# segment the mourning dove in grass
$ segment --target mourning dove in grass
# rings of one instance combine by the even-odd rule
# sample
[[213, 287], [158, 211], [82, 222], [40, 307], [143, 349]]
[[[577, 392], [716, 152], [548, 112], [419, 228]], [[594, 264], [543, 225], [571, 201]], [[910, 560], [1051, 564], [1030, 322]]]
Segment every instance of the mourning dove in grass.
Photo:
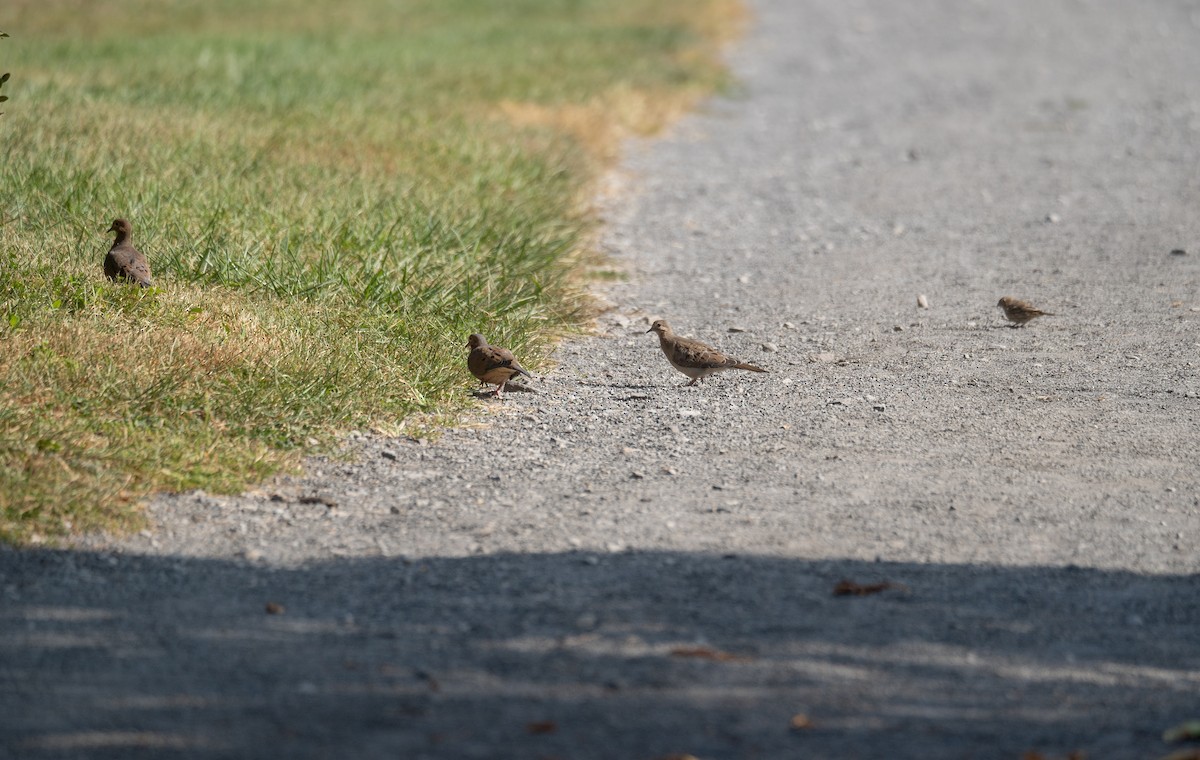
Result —
[[767, 370], [752, 364], [738, 361], [707, 345], [695, 340], [677, 336], [664, 320], [656, 320], [647, 332], [655, 332], [659, 337], [661, 349], [673, 367], [692, 379], [687, 386], [694, 385], [709, 375], [728, 369], [739, 369], [757, 372], [767, 372]]
[[504, 348], [489, 345], [482, 334], [473, 334], [469, 336], [467, 346], [470, 350], [467, 363], [471, 373], [483, 383], [497, 385], [493, 395], [500, 397], [506, 383], [521, 375], [533, 378], [518, 362], [512, 352]]
[[1009, 321], [1014, 323], [1013, 327], [1020, 327], [1036, 317], [1045, 316], [1053, 316], [1053, 313], [1043, 311], [1024, 301], [1008, 296], [1004, 296], [999, 300], [997, 305], [1003, 309], [1006, 317]]
[[136, 283], [142, 287], [150, 287], [152, 283], [150, 267], [146, 257], [130, 243], [131, 225], [127, 220], [119, 218], [113, 221], [108, 231], [116, 233], [116, 238], [104, 261], [104, 272], [109, 279], [114, 281], [121, 279]]

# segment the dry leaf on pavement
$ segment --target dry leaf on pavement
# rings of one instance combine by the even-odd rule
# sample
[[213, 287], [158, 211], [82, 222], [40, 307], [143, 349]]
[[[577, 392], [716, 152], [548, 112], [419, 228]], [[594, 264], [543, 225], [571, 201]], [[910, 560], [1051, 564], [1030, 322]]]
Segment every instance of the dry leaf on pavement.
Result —
[[848, 579], [843, 579], [836, 584], [833, 591], [834, 596], [863, 596], [878, 593], [886, 590], [893, 589], [909, 592], [908, 587], [903, 584], [889, 581], [884, 581], [872, 584], [861, 584]]
[[703, 659], [717, 661], [745, 661], [751, 658], [731, 653], [705, 646], [690, 646], [686, 647], [677, 647], [670, 650], [671, 657]]

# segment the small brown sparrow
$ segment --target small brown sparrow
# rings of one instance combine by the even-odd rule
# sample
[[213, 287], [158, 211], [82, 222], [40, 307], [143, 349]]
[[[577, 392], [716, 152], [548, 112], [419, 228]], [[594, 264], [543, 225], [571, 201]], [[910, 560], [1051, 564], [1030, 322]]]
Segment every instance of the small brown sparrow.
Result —
[[694, 385], [709, 375], [728, 369], [739, 369], [757, 372], [767, 372], [767, 370], [752, 364], [741, 362], [728, 356], [714, 348], [695, 340], [677, 336], [664, 320], [656, 320], [647, 332], [655, 332], [659, 337], [661, 349], [672, 366], [692, 379], [687, 386]]
[[1023, 326], [1032, 319], [1042, 316], [1053, 316], [1053, 313], [1043, 311], [1024, 301], [1008, 296], [1004, 296], [999, 300], [997, 305], [1002, 308], [1007, 319], [1014, 323], [1011, 327], [1018, 327]]
[[471, 334], [468, 339], [467, 347], [471, 349], [467, 360], [469, 371], [484, 384], [498, 385], [492, 395], [500, 397], [506, 384], [520, 375], [533, 378], [518, 362], [512, 352], [504, 348], [489, 345], [482, 334]]

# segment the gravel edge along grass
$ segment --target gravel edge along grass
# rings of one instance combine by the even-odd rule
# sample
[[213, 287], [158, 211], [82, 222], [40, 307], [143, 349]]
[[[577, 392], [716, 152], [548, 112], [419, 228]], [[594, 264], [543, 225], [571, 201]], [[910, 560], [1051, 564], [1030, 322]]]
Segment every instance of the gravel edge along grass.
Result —
[[[740, 26], [736, 2], [525, 3], [498, 8], [481, 1], [411, 3], [401, 10], [370, 0], [336, 6], [314, 0], [297, 9], [268, 0], [223, 10], [196, 1], [162, 9], [130, 0], [102, 12], [18, 1], [5, 24], [15, 37], [4, 66], [16, 71], [0, 160], [6, 181], [0, 191], [0, 379], [0, 541], [37, 544], [74, 532], [137, 529], [145, 496], [159, 489], [235, 492], [359, 427], [396, 433], [448, 423], [468, 405], [460, 344], [478, 330], [539, 365], [555, 337], [581, 328], [590, 313], [586, 289], [594, 187], [624, 134], [653, 132], [723, 82], [718, 46]], [[114, 216], [127, 216], [156, 276], [155, 288], [138, 292], [101, 278], [104, 230]]]

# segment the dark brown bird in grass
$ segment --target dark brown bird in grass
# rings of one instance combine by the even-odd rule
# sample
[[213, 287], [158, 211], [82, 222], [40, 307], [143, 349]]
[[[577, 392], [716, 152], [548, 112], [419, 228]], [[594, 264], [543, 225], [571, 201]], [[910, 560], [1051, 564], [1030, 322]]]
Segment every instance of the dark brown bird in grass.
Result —
[[1053, 313], [1043, 311], [1024, 301], [1008, 296], [1000, 298], [997, 305], [1002, 308], [1007, 319], [1014, 323], [1012, 327], [1019, 327], [1024, 325], [1032, 319], [1042, 316], [1053, 316]]
[[741, 362], [728, 356], [714, 348], [695, 340], [677, 336], [664, 320], [656, 320], [647, 332], [655, 332], [659, 337], [661, 349], [674, 368], [691, 378], [688, 386], [694, 385], [709, 375], [728, 369], [738, 369], [756, 372], [767, 372], [767, 370], [752, 364]]
[[151, 287], [152, 281], [149, 263], [144, 255], [131, 244], [131, 225], [126, 219], [118, 218], [113, 221], [108, 231], [116, 233], [115, 241], [104, 259], [104, 272], [109, 279], [115, 281], [119, 279], [137, 283], [140, 287]]
[[472, 374], [483, 384], [498, 385], [492, 395], [500, 397], [506, 383], [521, 375], [533, 378], [518, 362], [512, 352], [504, 348], [489, 345], [482, 334], [469, 335], [467, 347], [471, 350], [468, 357], [468, 367]]

